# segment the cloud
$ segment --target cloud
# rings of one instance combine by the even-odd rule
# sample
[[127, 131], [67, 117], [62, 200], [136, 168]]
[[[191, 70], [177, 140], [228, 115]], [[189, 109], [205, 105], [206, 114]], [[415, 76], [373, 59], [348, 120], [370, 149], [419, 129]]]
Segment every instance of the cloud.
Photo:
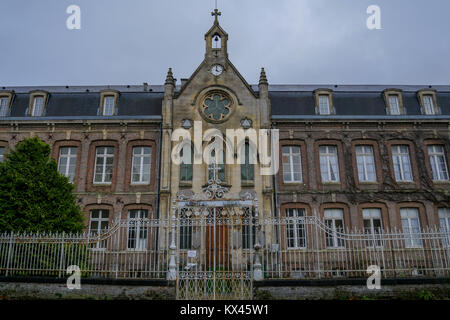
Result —
[[[421, 1], [357, 0], [219, 0], [219, 7], [223, 14], [219, 21], [229, 34], [229, 52], [231, 60], [250, 83], [258, 82], [260, 67], [266, 67], [270, 83], [300, 83], [431, 84], [448, 84], [450, 76], [448, 57], [450, 42], [444, 35], [450, 30], [450, 21], [446, 15], [450, 8], [448, 0]], [[82, 29], [70, 31], [65, 28], [66, 8], [73, 2], [66, 0], [57, 1], [45, 0], [33, 2], [22, 0], [3, 0], [0, 4], [0, 40], [3, 45], [0, 55], [0, 84], [5, 85], [135, 84], [145, 82], [162, 85], [168, 67], [173, 67], [177, 78], [188, 78], [204, 57], [204, 34], [214, 21], [210, 14], [214, 5], [212, 1], [200, 0], [95, 0], [76, 0], [82, 11]], [[382, 9], [382, 30], [371, 31], [366, 28], [367, 6], [377, 3]]]

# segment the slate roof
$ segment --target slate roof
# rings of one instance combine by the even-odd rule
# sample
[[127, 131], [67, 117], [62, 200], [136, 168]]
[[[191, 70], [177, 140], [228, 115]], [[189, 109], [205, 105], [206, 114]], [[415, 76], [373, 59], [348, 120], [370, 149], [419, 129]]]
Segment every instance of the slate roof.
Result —
[[269, 88], [269, 96], [271, 101], [272, 115], [278, 118], [293, 116], [316, 116], [315, 109], [314, 91], [318, 89], [331, 89], [333, 92], [333, 104], [336, 110], [336, 116], [365, 116], [372, 117], [379, 116], [386, 117], [386, 106], [383, 95], [384, 90], [393, 88], [402, 90], [403, 101], [407, 116], [422, 116], [421, 107], [419, 103], [417, 92], [424, 89], [437, 91], [437, 96], [438, 106], [441, 108], [441, 116], [450, 115], [450, 86], [398, 86], [392, 85], [388, 86], [370, 85], [348, 85], [342, 86], [328, 85], [271, 85]]
[[14, 91], [14, 99], [10, 108], [10, 112], [9, 117], [15, 118], [26, 117], [26, 112], [29, 105], [29, 93], [36, 90], [42, 90], [49, 93], [48, 101], [45, 107], [45, 118], [71, 117], [74, 118], [90, 118], [98, 116], [100, 103], [100, 92], [104, 90], [115, 90], [120, 92], [117, 103], [118, 111], [116, 117], [124, 117], [161, 116], [161, 109], [163, 97], [163, 86], [151, 86], [144, 90], [144, 86], [93, 86], [89, 87], [11, 87], [5, 88], [2, 90]]
[[[355, 116], [359, 118], [386, 117], [386, 108], [383, 96], [383, 90], [393, 88], [402, 90], [404, 104], [408, 117], [423, 117], [417, 94], [419, 90], [425, 89], [436, 90], [438, 103], [441, 110], [441, 117], [446, 118], [450, 115], [450, 86], [416, 86], [408, 85], [400, 86], [392, 85], [388, 86], [372, 85], [269, 85], [269, 93], [272, 109], [272, 117], [279, 119], [294, 117], [350, 117]], [[124, 86], [72, 86], [22, 87], [0, 87], [0, 91], [14, 91], [14, 97], [8, 117], [2, 118], [27, 119], [26, 114], [29, 103], [29, 95], [31, 91], [40, 90], [50, 92], [46, 108], [45, 118], [97, 118], [100, 104], [100, 92], [107, 90], [115, 90], [120, 92], [118, 100], [118, 113], [115, 117], [143, 118], [147, 117], [160, 118], [164, 89], [164, 85], [156, 85], [148, 86], [140, 85]], [[314, 91], [318, 89], [331, 89], [333, 93], [333, 102], [336, 111], [336, 115], [326, 116], [317, 116], [315, 110]], [[252, 85], [253, 90], [258, 93], [258, 85]], [[176, 86], [176, 91], [180, 91], [180, 86]]]

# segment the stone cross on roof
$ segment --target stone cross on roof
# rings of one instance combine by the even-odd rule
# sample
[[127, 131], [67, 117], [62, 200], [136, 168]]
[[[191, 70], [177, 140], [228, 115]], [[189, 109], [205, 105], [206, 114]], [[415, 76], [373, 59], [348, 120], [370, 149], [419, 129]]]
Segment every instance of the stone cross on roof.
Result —
[[210, 15], [215, 16], [215, 21], [218, 21], [218, 17], [221, 16], [221, 12], [219, 12], [217, 8], [213, 10], [215, 11], [210, 13], [212, 14]]

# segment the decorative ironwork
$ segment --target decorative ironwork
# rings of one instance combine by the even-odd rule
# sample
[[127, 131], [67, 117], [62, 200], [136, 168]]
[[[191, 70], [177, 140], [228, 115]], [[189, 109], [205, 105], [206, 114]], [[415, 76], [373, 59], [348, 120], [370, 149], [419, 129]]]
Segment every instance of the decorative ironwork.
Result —
[[[64, 276], [69, 265], [78, 265], [85, 277], [137, 279], [168, 279], [177, 281], [177, 298], [182, 299], [250, 299], [252, 294], [252, 284], [258, 274], [267, 279], [291, 279], [296, 278], [311, 279], [341, 277], [350, 278], [364, 278], [369, 265], [379, 265], [382, 278], [410, 278], [420, 276], [442, 278], [450, 276], [450, 230], [433, 227], [427, 227], [407, 235], [400, 229], [383, 229], [376, 233], [369, 233], [363, 230], [332, 230], [318, 216], [288, 217], [256, 217], [258, 203], [247, 200], [195, 200], [174, 202], [170, 219], [147, 219], [115, 220], [110, 228], [98, 235], [86, 234], [74, 235], [61, 233], [57, 234], [0, 234], [0, 276]], [[146, 246], [129, 249], [128, 244], [128, 230], [137, 226], [145, 233]], [[295, 232], [301, 228], [304, 246], [293, 246], [288, 244], [289, 232]], [[184, 250], [180, 248], [180, 233], [183, 229], [190, 234]], [[338, 238], [339, 248], [327, 245], [326, 238], [331, 234]], [[407, 240], [411, 235], [420, 246], [410, 247]]]
[[257, 258], [254, 263], [254, 246], [259, 249], [260, 245], [254, 242], [256, 229], [254, 225], [257, 219], [251, 217], [250, 212], [257, 212], [258, 208], [256, 193], [251, 190], [237, 194], [230, 192], [229, 187], [225, 186], [219, 178], [219, 168], [214, 161], [210, 166], [212, 177], [200, 193], [179, 191], [174, 204], [177, 228], [176, 232], [178, 239], [173, 255], [178, 257], [178, 266], [171, 269], [174, 273], [178, 269], [177, 282], [177, 299], [252, 299], [253, 266], [257, 267], [256, 273], [260, 272], [261, 266]]

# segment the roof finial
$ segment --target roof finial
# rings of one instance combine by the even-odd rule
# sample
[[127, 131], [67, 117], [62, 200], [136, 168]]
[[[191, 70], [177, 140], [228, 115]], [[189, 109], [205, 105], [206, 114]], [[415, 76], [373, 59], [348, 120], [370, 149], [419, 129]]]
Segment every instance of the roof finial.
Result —
[[165, 84], [168, 85], [174, 85], [175, 83], [175, 81], [173, 77], [172, 68], [169, 68], [166, 78]]
[[260, 85], [265, 84], [266, 84], [267, 86], [268, 82], [266, 75], [265, 70], [263, 67], [261, 70], [259, 83]]
[[213, 16], [215, 16], [215, 23], [218, 23], [218, 17], [221, 16], [221, 12], [217, 9], [217, 0], [216, 1], [216, 6], [214, 10], [211, 14]]

